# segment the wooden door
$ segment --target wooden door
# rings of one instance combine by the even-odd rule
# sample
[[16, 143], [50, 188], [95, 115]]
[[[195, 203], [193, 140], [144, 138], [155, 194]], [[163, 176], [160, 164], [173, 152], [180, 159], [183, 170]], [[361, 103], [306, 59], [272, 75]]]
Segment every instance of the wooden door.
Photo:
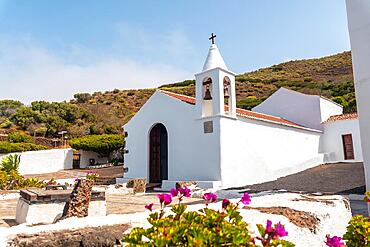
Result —
[[161, 164], [160, 135], [160, 129], [157, 125], [152, 128], [152, 129], [150, 133], [150, 151], [149, 172], [149, 177], [150, 183], [157, 183], [161, 182], [161, 177], [160, 170]]
[[354, 158], [354, 152], [352, 136], [351, 134], [344, 134], [346, 135], [342, 135], [343, 148], [344, 152], [344, 156], [345, 160], [355, 159]]
[[73, 169], [78, 169], [80, 168], [80, 164], [81, 154], [77, 153], [78, 154], [73, 154]]

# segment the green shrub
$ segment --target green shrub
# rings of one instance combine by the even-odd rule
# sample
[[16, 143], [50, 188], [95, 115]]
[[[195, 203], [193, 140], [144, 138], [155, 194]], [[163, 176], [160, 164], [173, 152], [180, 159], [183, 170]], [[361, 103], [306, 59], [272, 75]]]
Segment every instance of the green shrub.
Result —
[[335, 96], [337, 97], [333, 97], [332, 100], [337, 103], [343, 106], [344, 107], [348, 107], [348, 103], [344, 97], [342, 96]]
[[15, 154], [13, 155], [9, 155], [3, 158], [1, 162], [0, 169], [1, 170], [7, 172], [5, 173], [9, 173], [13, 171], [18, 171], [20, 162], [20, 155]]
[[348, 247], [357, 247], [370, 246], [370, 219], [361, 215], [357, 215], [353, 217], [352, 217], [347, 228], [347, 231], [343, 237], [343, 239], [347, 241], [346, 243]]
[[46, 187], [46, 183], [37, 179], [38, 178], [28, 178], [26, 179], [17, 172], [19, 171], [12, 171], [8, 173], [4, 172], [5, 171], [0, 171], [0, 189], [3, 190], [14, 190], [27, 188], [32, 187], [42, 188]]
[[184, 80], [186, 81], [179, 82], [168, 84], [161, 85], [159, 88], [165, 88], [180, 87], [184, 87], [188, 86], [195, 85], [195, 80]]
[[[370, 246], [370, 218], [362, 215], [356, 215], [351, 218], [348, 224], [347, 228], [347, 232], [343, 235], [343, 239], [347, 241], [345, 244], [341, 241], [341, 237], [335, 236], [331, 237], [328, 235], [325, 237], [327, 238], [326, 245], [331, 247], [334, 246], [361, 247]], [[370, 202], [370, 191], [365, 193], [364, 201], [368, 203]]]
[[10, 155], [3, 158], [1, 162], [0, 169], [0, 190], [12, 190], [25, 188], [32, 187], [44, 187], [47, 185], [42, 181], [41, 181], [36, 178], [30, 178], [26, 179], [19, 174], [20, 155]]
[[74, 95], [74, 97], [78, 103], [85, 103], [91, 99], [93, 97], [88, 93], [78, 93]]
[[0, 169], [0, 189], [3, 190], [5, 186], [5, 185], [7, 182], [7, 173], [5, 171], [1, 171]]
[[80, 150], [92, 151], [98, 153], [102, 156], [108, 156], [111, 152], [124, 148], [125, 144], [124, 136], [123, 135], [115, 134], [104, 134], [102, 135], [92, 135], [74, 139], [69, 142], [70, 146], [75, 149]]
[[261, 103], [262, 103], [263, 100], [258, 98], [254, 96], [248, 96], [247, 98], [243, 99], [238, 102], [237, 103], [237, 107], [242, 108], [247, 110], [251, 110], [254, 107]]
[[4, 141], [0, 141], [0, 153], [5, 153], [20, 152], [31, 151], [44, 150], [48, 149], [48, 148], [44, 146], [31, 143], [12, 143]]
[[32, 137], [28, 135], [23, 132], [19, 131], [17, 131], [10, 133], [8, 136], [8, 141], [12, 143], [31, 143], [33, 142], [33, 138]]
[[9, 119], [5, 119], [2, 123], [1, 121], [0, 128], [2, 128], [7, 129], [11, 127], [13, 124]]
[[[271, 221], [267, 221], [266, 228], [261, 225], [257, 225], [260, 236], [252, 237], [248, 229], [248, 224], [246, 223], [238, 210], [239, 203], [243, 201], [244, 196], [249, 198], [246, 192], [240, 201], [236, 204], [231, 203], [228, 199], [223, 200], [221, 211], [210, 209], [206, 206], [210, 203], [217, 201], [217, 196], [212, 193], [205, 193], [204, 198], [206, 201], [205, 208], [197, 211], [186, 211], [187, 206], [181, 203], [183, 196], [190, 197], [190, 189], [183, 187], [179, 189], [171, 188], [171, 194], [158, 194], [161, 205], [161, 210], [150, 214], [148, 220], [151, 225], [149, 228], [133, 228], [129, 234], [124, 235], [122, 241], [132, 246], [255, 246], [259, 243], [266, 247], [279, 246], [284, 247], [295, 246], [291, 242], [280, 239], [288, 234], [280, 223], [273, 226]], [[165, 206], [170, 204], [172, 200], [172, 196], [178, 196], [179, 203], [172, 206], [172, 214], [165, 216], [164, 210]], [[144, 207], [151, 211], [153, 204], [149, 204]], [[243, 202], [245, 204], [250, 202]]]

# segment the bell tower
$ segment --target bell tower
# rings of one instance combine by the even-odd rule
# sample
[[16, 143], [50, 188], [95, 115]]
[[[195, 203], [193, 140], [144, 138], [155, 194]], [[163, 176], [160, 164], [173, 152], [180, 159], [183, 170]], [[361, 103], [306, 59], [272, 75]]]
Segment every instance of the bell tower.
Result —
[[205, 118], [217, 116], [223, 116], [232, 118], [236, 118], [236, 104], [235, 81], [235, 73], [229, 71], [224, 61], [214, 40], [216, 36], [212, 33], [211, 37], [209, 38], [212, 42], [205, 62], [203, 68], [202, 72], [195, 75], [196, 79], [196, 103], [199, 114], [201, 118]]

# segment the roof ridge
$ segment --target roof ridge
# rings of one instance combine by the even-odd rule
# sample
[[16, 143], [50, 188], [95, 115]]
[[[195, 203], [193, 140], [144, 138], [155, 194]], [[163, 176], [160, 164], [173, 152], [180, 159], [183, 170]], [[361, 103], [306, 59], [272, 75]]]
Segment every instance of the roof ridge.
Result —
[[[236, 112], [239, 116], [252, 119], [268, 122], [286, 126], [293, 127], [297, 128], [311, 131], [320, 132], [319, 130], [312, 129], [305, 127], [286, 119], [276, 116], [261, 113], [248, 110], [240, 108], [236, 108]], [[197, 100], [193, 97], [164, 90], [160, 89], [157, 90], [171, 97], [173, 97], [181, 101], [195, 105], [196, 101]], [[226, 104], [225, 107], [227, 107]]]
[[350, 113], [346, 113], [334, 115], [331, 116], [326, 120], [322, 122], [323, 124], [331, 122], [341, 121], [346, 120], [350, 120], [357, 119], [358, 117], [358, 113], [356, 112], [352, 112]]

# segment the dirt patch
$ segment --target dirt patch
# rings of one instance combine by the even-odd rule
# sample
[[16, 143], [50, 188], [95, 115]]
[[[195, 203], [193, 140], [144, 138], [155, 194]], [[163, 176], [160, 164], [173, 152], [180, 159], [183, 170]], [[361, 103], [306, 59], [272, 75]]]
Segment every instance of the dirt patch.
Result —
[[298, 198], [291, 200], [294, 201], [299, 201], [316, 202], [323, 203], [330, 206], [334, 206], [334, 202], [333, 201], [338, 199], [324, 199], [317, 197], [312, 197], [304, 195], [299, 195], [303, 198]]
[[15, 247], [31, 247], [35, 246], [42, 247], [97, 247], [108, 247], [113, 246], [118, 243], [122, 236], [124, 231], [126, 231], [130, 226], [126, 224], [120, 224], [116, 225], [97, 227], [89, 227], [81, 229], [46, 232], [31, 235], [27, 234], [19, 234], [11, 241], [10, 246]]
[[246, 206], [245, 209], [250, 209], [257, 210], [263, 213], [279, 215], [282, 215], [288, 218], [290, 222], [291, 222], [297, 226], [303, 228], [308, 228], [311, 232], [316, 233], [317, 225], [318, 225], [320, 221], [317, 217], [310, 213], [302, 211], [300, 211], [286, 207], [252, 207]]

